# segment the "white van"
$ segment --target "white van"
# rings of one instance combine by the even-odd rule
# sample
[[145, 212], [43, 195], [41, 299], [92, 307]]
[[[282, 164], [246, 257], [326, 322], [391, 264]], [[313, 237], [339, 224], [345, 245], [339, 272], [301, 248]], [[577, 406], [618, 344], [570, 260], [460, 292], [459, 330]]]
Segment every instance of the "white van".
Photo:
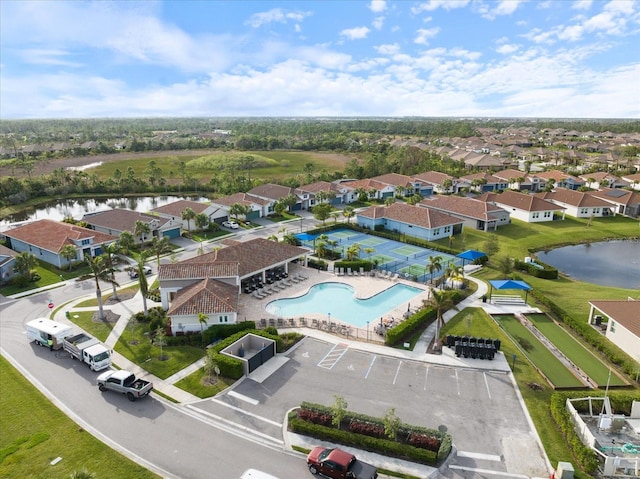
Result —
[[278, 479], [278, 478], [270, 474], [254, 469], [247, 469], [240, 477], [240, 479]]
[[53, 349], [60, 349], [62, 346], [64, 338], [72, 334], [72, 329], [71, 327], [46, 318], [37, 318], [26, 323], [27, 338], [31, 341], [35, 341], [35, 343], [44, 346], [49, 346], [49, 340], [52, 340], [51, 347]]

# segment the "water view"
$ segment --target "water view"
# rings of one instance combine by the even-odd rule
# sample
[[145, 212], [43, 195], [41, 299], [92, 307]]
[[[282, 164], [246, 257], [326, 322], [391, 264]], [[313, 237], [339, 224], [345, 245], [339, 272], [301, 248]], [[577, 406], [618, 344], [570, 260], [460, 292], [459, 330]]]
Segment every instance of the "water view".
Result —
[[611, 241], [562, 247], [546, 252], [537, 253], [538, 258], [542, 261], [557, 268], [563, 273], [577, 280], [607, 286], [626, 288], [640, 288], [640, 241], [631, 241]]

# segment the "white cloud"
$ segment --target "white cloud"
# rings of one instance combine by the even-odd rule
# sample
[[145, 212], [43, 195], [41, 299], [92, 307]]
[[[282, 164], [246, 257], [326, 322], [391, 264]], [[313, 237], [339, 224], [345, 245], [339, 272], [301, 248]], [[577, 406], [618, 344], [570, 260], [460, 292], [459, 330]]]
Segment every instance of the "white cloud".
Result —
[[572, 5], [571, 9], [582, 10], [589, 10], [593, 4], [593, 0], [575, 0]]
[[361, 27], [357, 27], [349, 29], [341, 30], [340, 35], [352, 40], [357, 39], [363, 39], [367, 37], [370, 30], [368, 27], [365, 26]]
[[379, 17], [375, 17], [372, 22], [372, 26], [377, 30], [379, 30], [383, 27], [385, 18], [384, 16], [377, 16]]
[[507, 55], [511, 54], [515, 52], [519, 49], [519, 46], [514, 44], [503, 44], [496, 48], [496, 52], [501, 53], [499, 54]]
[[75, 68], [83, 66], [80, 62], [71, 61], [67, 59], [72, 53], [66, 50], [42, 49], [26, 49], [19, 52], [25, 63], [40, 65], [48, 65], [70, 67]]
[[435, 27], [430, 29], [417, 29], [416, 36], [413, 43], [427, 45], [430, 38], [434, 37], [439, 33], [440, 29], [439, 27]]
[[252, 15], [246, 23], [255, 28], [268, 24], [276, 22], [279, 23], [287, 23], [288, 21], [301, 22], [306, 17], [310, 15], [310, 12], [293, 11], [289, 11], [279, 8], [275, 8], [268, 11], [256, 13]]
[[379, 45], [373, 48], [379, 53], [385, 55], [393, 55], [399, 52], [400, 48], [398, 44], [394, 43], [395, 44], [385, 44]]
[[469, 0], [429, 0], [411, 8], [412, 14], [418, 14], [424, 11], [433, 11], [439, 8], [446, 10], [451, 10], [465, 7], [469, 4]]
[[375, 13], [379, 13], [385, 11], [387, 7], [386, 2], [386, 0], [371, 0], [369, 7], [370, 10]]
[[490, 4], [494, 7], [490, 8], [488, 4], [480, 4], [478, 8], [480, 13], [482, 17], [486, 19], [493, 20], [499, 16], [512, 15], [517, 9], [525, 0], [502, 0], [497, 3], [497, 7], [495, 3]]

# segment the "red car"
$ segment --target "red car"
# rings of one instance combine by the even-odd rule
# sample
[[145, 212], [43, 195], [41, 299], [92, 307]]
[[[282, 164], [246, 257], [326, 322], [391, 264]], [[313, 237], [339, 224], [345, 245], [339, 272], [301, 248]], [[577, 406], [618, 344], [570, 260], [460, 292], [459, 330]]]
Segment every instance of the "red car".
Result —
[[307, 458], [307, 462], [309, 469], [312, 474], [319, 474], [334, 479], [375, 479], [378, 477], [376, 468], [370, 464], [357, 460], [354, 455], [346, 451], [336, 448], [327, 448], [319, 446], [313, 449], [309, 454]]

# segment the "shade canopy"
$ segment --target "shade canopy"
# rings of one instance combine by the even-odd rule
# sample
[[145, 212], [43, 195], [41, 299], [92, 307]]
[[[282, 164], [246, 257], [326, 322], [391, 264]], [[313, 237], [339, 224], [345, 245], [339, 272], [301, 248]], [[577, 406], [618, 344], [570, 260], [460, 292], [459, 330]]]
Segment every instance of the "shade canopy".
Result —
[[529, 291], [533, 288], [524, 281], [510, 280], [489, 280], [492, 287], [498, 290], [508, 289], [523, 290]]
[[486, 253], [480, 251], [474, 250], [467, 250], [457, 255], [457, 257], [462, 259], [465, 260], [473, 261], [482, 257], [486, 256]]
[[299, 233], [301, 234], [296, 234], [295, 237], [302, 241], [312, 241], [316, 239], [317, 237], [317, 235], [315, 235], [307, 233]]

